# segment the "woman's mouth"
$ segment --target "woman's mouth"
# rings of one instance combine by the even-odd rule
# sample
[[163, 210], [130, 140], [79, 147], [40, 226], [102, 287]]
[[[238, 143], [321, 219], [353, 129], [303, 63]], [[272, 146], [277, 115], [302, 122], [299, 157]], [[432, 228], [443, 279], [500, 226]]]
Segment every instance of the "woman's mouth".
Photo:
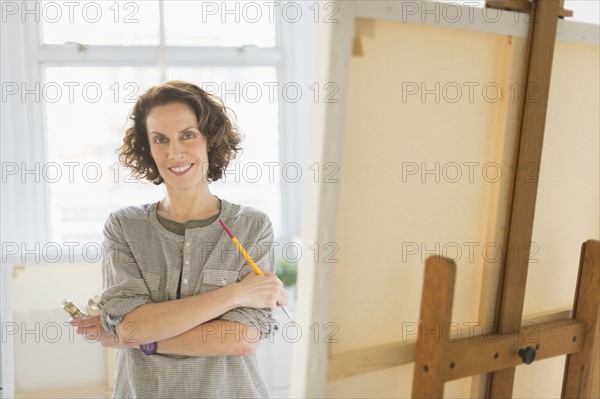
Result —
[[190, 170], [193, 165], [192, 163], [188, 164], [169, 168], [169, 170], [175, 174], [175, 175], [180, 176], [185, 174]]

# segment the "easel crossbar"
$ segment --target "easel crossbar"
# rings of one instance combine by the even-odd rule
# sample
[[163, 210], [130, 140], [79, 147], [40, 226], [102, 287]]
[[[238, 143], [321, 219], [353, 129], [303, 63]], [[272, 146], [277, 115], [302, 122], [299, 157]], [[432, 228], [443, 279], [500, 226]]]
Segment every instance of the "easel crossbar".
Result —
[[[504, 334], [497, 336], [484, 335], [465, 338], [452, 342], [447, 338], [440, 340], [435, 327], [449, 325], [452, 309], [452, 296], [455, 280], [456, 266], [452, 260], [441, 257], [431, 257], [426, 260], [419, 329], [419, 338], [416, 351], [412, 392], [412, 398], [432, 398], [443, 397], [444, 383], [448, 381], [489, 372], [502, 373], [524, 363], [529, 365], [533, 362], [561, 355], [568, 355], [564, 378], [562, 398], [588, 398], [597, 397], [596, 384], [600, 335], [600, 241], [589, 240], [582, 245], [573, 318], [537, 324], [524, 325], [515, 329], [504, 329]], [[503, 388], [512, 394], [512, 377]], [[490, 398], [499, 397], [491, 392]]]
[[447, 345], [447, 366], [444, 376], [445, 381], [449, 381], [483, 373], [491, 372], [524, 364], [518, 354], [518, 350], [530, 347], [536, 350], [535, 361], [541, 360], [557, 356], [579, 352], [583, 349], [586, 328], [585, 323], [573, 319], [537, 324], [528, 325], [517, 334], [507, 334], [500, 336], [483, 335], [471, 338], [465, 338]]

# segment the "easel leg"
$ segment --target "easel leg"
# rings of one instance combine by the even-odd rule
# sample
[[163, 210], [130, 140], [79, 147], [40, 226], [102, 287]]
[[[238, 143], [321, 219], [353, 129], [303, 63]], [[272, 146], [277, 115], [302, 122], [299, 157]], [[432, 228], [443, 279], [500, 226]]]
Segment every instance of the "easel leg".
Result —
[[582, 351], [567, 356], [564, 375], [562, 398], [597, 398], [599, 394], [596, 390], [599, 371], [598, 360], [600, 348], [599, 343], [599, 333], [600, 273], [600, 241], [589, 240], [582, 245], [577, 286], [573, 310], [573, 318], [586, 323], [586, 329], [584, 347]]
[[[551, 0], [536, 0], [534, 7], [534, 22], [530, 29], [529, 62], [528, 60], [526, 87], [532, 84], [539, 89], [539, 102], [523, 102], [523, 113], [521, 121], [520, 142], [518, 152], [516, 177], [506, 248], [530, 248], [525, 245], [532, 242], [533, 225], [538, 184], [538, 173], [530, 180], [525, 178], [525, 165], [530, 164], [537, 165], [538, 172], [541, 160], [544, 132], [549, 95], [552, 64], [557, 30], [559, 2]], [[498, 333], [503, 334], [515, 332], [522, 319], [528, 269], [529, 249], [525, 249], [525, 256], [516, 259], [506, 255], [500, 284], [497, 315]], [[488, 397], [495, 399], [511, 398], [513, 393], [515, 369], [511, 368], [495, 372], [490, 377], [489, 382]]]
[[451, 317], [456, 269], [455, 262], [439, 256], [431, 256], [426, 260], [420, 315], [419, 331], [412, 388], [412, 398], [443, 398], [445, 376], [444, 370], [452, 367], [446, 363], [446, 356], [445, 349], [447, 345], [442, 334], [445, 328], [450, 324]]

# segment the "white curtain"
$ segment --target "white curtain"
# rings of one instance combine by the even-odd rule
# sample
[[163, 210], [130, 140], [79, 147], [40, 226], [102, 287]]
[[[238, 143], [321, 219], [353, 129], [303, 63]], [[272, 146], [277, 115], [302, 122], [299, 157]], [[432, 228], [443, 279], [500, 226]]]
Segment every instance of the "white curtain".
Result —
[[[39, 71], [39, 63], [31, 57], [35, 49], [31, 39], [36, 25], [33, 17], [28, 15], [25, 23], [21, 22], [21, 15], [5, 15], [6, 21], [1, 24], [1, 77], [2, 83], [1, 120], [1, 150], [2, 174], [1, 207], [2, 221], [1, 230], [3, 262], [5, 258], [5, 251], [11, 251], [13, 242], [28, 249], [33, 248], [37, 242], [42, 244], [49, 240], [48, 206], [47, 185], [44, 181], [41, 171], [47, 158], [46, 151], [46, 138], [42, 128], [43, 118], [43, 104], [40, 92], [43, 84]], [[36, 91], [36, 95], [30, 94], [22, 98], [23, 89]], [[15, 90], [19, 91], [14, 94], [10, 94]], [[25, 173], [25, 169], [33, 172]]]
[[[0, 232], [2, 260], [0, 278], [0, 321], [3, 329], [12, 321], [10, 280], [11, 280], [10, 266], [21, 258], [20, 254], [23, 249], [31, 250], [36, 248], [36, 243], [42, 247], [49, 240], [48, 205], [47, 188], [41, 175], [41, 169], [46, 159], [45, 136], [41, 128], [42, 120], [43, 104], [32, 95], [28, 95], [23, 101], [21, 94], [21, 89], [35, 89], [37, 84], [42, 85], [38, 63], [32, 59], [32, 52], [36, 50], [32, 44], [32, 31], [36, 28], [34, 19], [30, 14], [23, 23], [20, 14], [10, 15], [3, 13], [3, 20], [0, 26], [0, 74], [2, 89], [2, 98], [0, 102], [0, 157], [1, 171], [0, 210], [1, 228]], [[14, 379], [12, 338], [6, 338], [0, 344], [0, 379], [2, 387], [0, 398], [14, 398]], [[34, 170], [32, 174], [24, 174], [23, 169]], [[33, 261], [35, 255], [29, 255], [26, 261]]]

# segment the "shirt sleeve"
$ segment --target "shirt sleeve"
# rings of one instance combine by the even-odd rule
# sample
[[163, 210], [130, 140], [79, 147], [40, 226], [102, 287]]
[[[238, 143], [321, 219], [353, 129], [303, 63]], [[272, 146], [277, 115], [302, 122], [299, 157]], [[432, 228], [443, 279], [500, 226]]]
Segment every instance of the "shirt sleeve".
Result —
[[[238, 322], [256, 329], [260, 332], [260, 339], [269, 338], [273, 336], [278, 328], [278, 323], [272, 316], [271, 309], [259, 309], [247, 307], [240, 307], [231, 310], [218, 317], [218, 319]], [[267, 216], [265, 226], [256, 243], [252, 243], [246, 250], [260, 269], [264, 272], [269, 271], [274, 272], [274, 256], [273, 252], [274, 236], [271, 222]], [[244, 264], [239, 274], [241, 280], [254, 270], [245, 261]]]
[[117, 335], [117, 327], [126, 315], [138, 307], [152, 302], [148, 287], [143, 279], [138, 265], [134, 257], [135, 243], [130, 243], [126, 240], [121, 223], [115, 215], [111, 214], [107, 219], [104, 229], [103, 256], [102, 260], [103, 282], [103, 291], [101, 301], [102, 314], [100, 319], [105, 330]]

